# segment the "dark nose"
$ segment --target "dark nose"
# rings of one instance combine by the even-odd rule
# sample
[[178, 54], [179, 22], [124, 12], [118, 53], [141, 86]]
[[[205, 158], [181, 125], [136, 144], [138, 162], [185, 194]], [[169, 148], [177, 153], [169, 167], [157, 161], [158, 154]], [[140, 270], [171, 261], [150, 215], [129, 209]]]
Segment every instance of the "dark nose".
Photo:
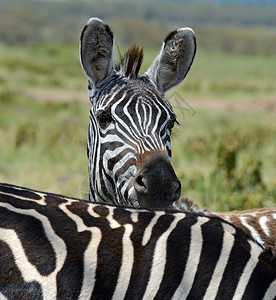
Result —
[[170, 163], [166, 157], [161, 156], [157, 156], [146, 163], [140, 171], [135, 177], [134, 182], [134, 187], [137, 193], [139, 203], [141, 206], [165, 208], [171, 205], [171, 203], [179, 199], [181, 192], [181, 184], [176, 175]]

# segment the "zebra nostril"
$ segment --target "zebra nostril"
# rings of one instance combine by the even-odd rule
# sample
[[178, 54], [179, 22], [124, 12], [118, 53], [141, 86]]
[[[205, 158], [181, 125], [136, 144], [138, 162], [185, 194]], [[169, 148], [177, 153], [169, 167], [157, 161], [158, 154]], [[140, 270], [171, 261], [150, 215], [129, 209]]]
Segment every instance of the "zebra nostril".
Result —
[[173, 183], [173, 185], [172, 189], [174, 190], [172, 200], [171, 198], [172, 202], [173, 202], [179, 199], [181, 194], [181, 185], [180, 181], [176, 181], [178, 182]]
[[147, 182], [146, 178], [142, 175], [141, 174], [139, 175], [135, 178], [134, 187], [137, 192], [143, 194], [141, 193], [146, 193], [147, 191]]

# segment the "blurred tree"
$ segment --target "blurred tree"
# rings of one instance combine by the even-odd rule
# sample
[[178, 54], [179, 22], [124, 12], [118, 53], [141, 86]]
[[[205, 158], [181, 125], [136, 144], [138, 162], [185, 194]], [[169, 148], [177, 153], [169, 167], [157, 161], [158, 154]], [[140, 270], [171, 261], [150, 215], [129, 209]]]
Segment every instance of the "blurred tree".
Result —
[[140, 44], [144, 46], [153, 47], [160, 47], [161, 43], [165, 37], [165, 34], [169, 31], [168, 26], [143, 20], [138, 18], [123, 17], [123, 18], [116, 19], [110, 22], [110, 24], [116, 36], [116, 40], [118, 40], [121, 44], [126, 45], [133, 44], [131, 43], [136, 43]]
[[8, 1], [0, 1], [0, 43], [14, 44], [19, 43], [71, 42], [75, 43], [78, 38], [81, 29], [89, 17], [96, 16], [108, 22], [112, 27], [120, 43], [128, 44], [134, 41], [149, 47], [159, 46], [165, 35], [169, 30], [184, 26], [194, 27], [199, 43], [199, 48], [205, 50], [246, 53], [276, 53], [276, 5], [268, 6], [260, 3], [253, 5], [248, 10], [248, 6], [237, 3], [230, 5], [230, 1], [223, 5], [219, 3], [203, 1], [163, 1], [109, 1], [105, 0], [97, 1], [72, 0], [56, 1], [10, 0]]

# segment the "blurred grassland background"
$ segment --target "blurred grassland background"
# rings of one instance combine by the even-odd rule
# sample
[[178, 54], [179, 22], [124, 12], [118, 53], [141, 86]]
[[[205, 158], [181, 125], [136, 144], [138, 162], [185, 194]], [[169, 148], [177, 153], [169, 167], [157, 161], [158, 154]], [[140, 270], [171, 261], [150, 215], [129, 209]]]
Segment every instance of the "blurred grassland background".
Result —
[[276, 1], [210, 1], [138, 1], [49, 1], [0, 1], [0, 181], [75, 197], [87, 198], [88, 182], [86, 151], [86, 141], [90, 105], [87, 94], [87, 81], [80, 67], [78, 49], [79, 34], [88, 19], [92, 16], [100, 17], [111, 26], [121, 53], [135, 41], [144, 46], [145, 54], [142, 72], [146, 70], [159, 51], [162, 41], [170, 30], [185, 26], [193, 27], [197, 37], [198, 50], [191, 70], [181, 85], [166, 94], [173, 105], [181, 125], [175, 127], [172, 140], [173, 165], [182, 183], [182, 193], [202, 206], [218, 210], [240, 209], [276, 205], [276, 41]]

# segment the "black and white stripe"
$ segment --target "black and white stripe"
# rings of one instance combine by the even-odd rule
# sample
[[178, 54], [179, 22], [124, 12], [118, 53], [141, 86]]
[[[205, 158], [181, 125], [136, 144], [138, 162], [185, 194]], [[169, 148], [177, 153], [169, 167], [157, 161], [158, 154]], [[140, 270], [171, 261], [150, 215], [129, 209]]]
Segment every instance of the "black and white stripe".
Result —
[[[120, 204], [127, 204], [135, 206], [165, 206], [180, 197], [180, 184], [170, 163], [171, 155], [171, 130], [176, 120], [176, 116], [170, 104], [164, 97], [164, 92], [183, 80], [192, 63], [196, 48], [194, 35], [192, 30], [188, 28], [183, 28], [170, 33], [166, 39], [159, 55], [148, 70], [142, 77], [138, 75], [142, 61], [143, 51], [136, 46], [132, 47], [115, 67], [113, 59], [113, 35], [109, 27], [102, 21], [96, 18], [91, 18], [81, 33], [80, 55], [83, 68], [88, 77], [88, 89], [91, 105], [87, 147], [90, 183], [90, 200]], [[160, 199], [157, 204], [148, 200], [153, 195]], [[159, 192], [159, 186], [163, 186], [167, 193]], [[161, 163], [156, 165], [156, 157], [160, 158]], [[156, 177], [154, 182], [149, 178]]]
[[[136, 174], [138, 158], [146, 152], [153, 151], [165, 151], [170, 158], [170, 149], [168, 145], [170, 142], [170, 133], [165, 125], [176, 116], [166, 110], [166, 106], [160, 106], [161, 99], [149, 94], [141, 98], [135, 94], [136, 83], [134, 87], [129, 83], [116, 91], [112, 91], [112, 98], [104, 97], [97, 106], [94, 111], [90, 110], [90, 119], [88, 143], [88, 151], [90, 182], [90, 187], [94, 187], [96, 191], [96, 199], [104, 202], [106, 198], [116, 200], [123, 205], [122, 200], [126, 203], [131, 204], [131, 195], [134, 191], [133, 185], [133, 180]], [[111, 113], [113, 122], [108, 126], [108, 130], [101, 130], [98, 125], [96, 118], [98, 111], [106, 111], [111, 110]], [[141, 86], [142, 89], [146, 90], [147, 86]]]
[[259, 299], [276, 299], [276, 265], [271, 254], [254, 241], [241, 230], [233, 225], [217, 217], [171, 211], [138, 209], [99, 204], [31, 190], [1, 183], [0, 188], [0, 299], [7, 299], [138, 299]]

